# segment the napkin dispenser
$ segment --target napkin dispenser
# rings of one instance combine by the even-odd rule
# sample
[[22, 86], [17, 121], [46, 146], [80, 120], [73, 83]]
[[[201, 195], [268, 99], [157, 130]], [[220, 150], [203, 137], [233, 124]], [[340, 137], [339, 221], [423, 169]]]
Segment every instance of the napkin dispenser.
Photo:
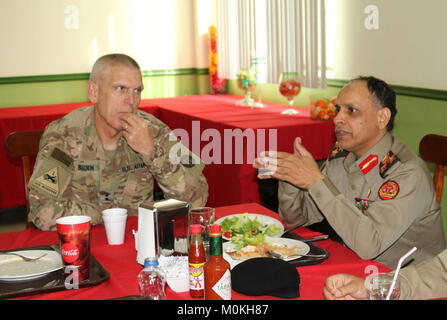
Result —
[[138, 232], [134, 231], [135, 241], [135, 245], [137, 252], [137, 263], [144, 264], [145, 258], [158, 256], [184, 255], [188, 255], [188, 246], [187, 237], [188, 223], [189, 203], [173, 199], [169, 199], [152, 202], [146, 202], [141, 204], [138, 208]]

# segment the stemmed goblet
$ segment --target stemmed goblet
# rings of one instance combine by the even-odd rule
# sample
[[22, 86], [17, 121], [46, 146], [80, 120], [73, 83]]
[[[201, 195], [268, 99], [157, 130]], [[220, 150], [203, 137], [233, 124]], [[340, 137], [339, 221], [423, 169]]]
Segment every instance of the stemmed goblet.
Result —
[[238, 87], [244, 91], [244, 99], [236, 102], [236, 106], [242, 106], [247, 107], [245, 106], [253, 107], [254, 101], [251, 97], [251, 93], [255, 88], [257, 84], [256, 72], [252, 69], [243, 68], [238, 72], [237, 77], [237, 81]]
[[301, 88], [301, 84], [299, 80], [299, 76], [298, 72], [282, 72], [280, 76], [279, 83], [279, 90], [282, 95], [288, 99], [289, 108], [280, 113], [285, 114], [291, 115], [300, 113], [296, 109], [292, 107], [295, 98], [300, 92]]

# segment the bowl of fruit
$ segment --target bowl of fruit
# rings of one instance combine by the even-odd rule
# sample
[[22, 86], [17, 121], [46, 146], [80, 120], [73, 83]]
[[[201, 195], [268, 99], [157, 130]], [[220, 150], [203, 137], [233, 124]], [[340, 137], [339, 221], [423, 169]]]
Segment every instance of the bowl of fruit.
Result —
[[310, 96], [310, 118], [314, 120], [330, 120], [334, 118], [337, 114], [336, 107], [336, 97], [330, 98], [332, 99]]

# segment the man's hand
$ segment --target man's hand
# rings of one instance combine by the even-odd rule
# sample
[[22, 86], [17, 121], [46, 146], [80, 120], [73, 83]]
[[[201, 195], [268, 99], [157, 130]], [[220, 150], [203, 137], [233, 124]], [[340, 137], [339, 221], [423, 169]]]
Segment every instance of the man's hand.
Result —
[[323, 290], [324, 297], [329, 300], [365, 300], [369, 298], [367, 290], [365, 287], [364, 279], [352, 275], [346, 274], [335, 274], [335, 275], [328, 277], [325, 282], [325, 287]]
[[153, 138], [150, 132], [146, 122], [142, 119], [136, 114], [132, 113], [128, 113], [124, 115], [120, 118], [124, 121], [123, 131], [123, 135], [129, 145], [134, 151], [139, 153], [144, 156], [151, 156], [154, 151], [154, 145]]
[[260, 172], [257, 177], [261, 179], [273, 178], [286, 181], [298, 187], [305, 189], [309, 189], [311, 185], [324, 178], [324, 176], [319, 169], [318, 165], [309, 152], [302, 146], [300, 138], [296, 138], [294, 144], [294, 153], [291, 154], [283, 152], [267, 151], [261, 154], [260, 158], [255, 159], [253, 166], [261, 171]]

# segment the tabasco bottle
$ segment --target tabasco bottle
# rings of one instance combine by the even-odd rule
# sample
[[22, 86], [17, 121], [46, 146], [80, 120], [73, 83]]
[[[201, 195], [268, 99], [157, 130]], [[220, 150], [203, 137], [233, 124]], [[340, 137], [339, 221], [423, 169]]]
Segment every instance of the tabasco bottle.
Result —
[[210, 225], [210, 232], [209, 236], [210, 240], [210, 256], [204, 267], [205, 281], [205, 300], [231, 300], [231, 280], [230, 265], [223, 257], [221, 225]]
[[190, 226], [190, 239], [189, 256], [188, 260], [189, 264], [190, 296], [194, 298], [204, 298], [204, 265], [206, 261], [206, 257], [204, 247], [202, 241], [201, 235], [202, 231], [202, 225], [194, 224]]

